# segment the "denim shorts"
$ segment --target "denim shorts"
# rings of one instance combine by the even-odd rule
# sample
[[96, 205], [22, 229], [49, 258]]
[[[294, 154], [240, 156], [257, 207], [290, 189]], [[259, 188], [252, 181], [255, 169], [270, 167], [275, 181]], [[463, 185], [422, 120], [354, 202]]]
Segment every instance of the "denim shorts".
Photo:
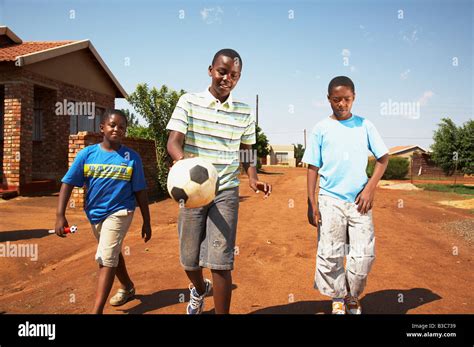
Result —
[[213, 202], [203, 207], [197, 208], [181, 208], [179, 213], [178, 222], [178, 229], [180, 245], [180, 262], [184, 269], [189, 271], [198, 270], [203, 267], [215, 270], [232, 270], [234, 261], [234, 252], [237, 226], [239, 202], [239, 187], [219, 191]]

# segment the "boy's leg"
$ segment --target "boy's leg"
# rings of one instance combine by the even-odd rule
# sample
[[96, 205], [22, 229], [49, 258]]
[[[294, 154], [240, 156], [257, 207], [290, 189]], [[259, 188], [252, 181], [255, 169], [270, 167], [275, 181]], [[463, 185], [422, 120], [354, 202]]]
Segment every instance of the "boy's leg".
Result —
[[119, 255], [119, 260], [118, 265], [116, 271], [116, 276], [121, 284], [121, 288], [127, 290], [131, 290], [134, 286], [134, 284], [129, 276], [126, 266], [124, 257], [123, 256], [121, 252]]
[[345, 297], [347, 293], [345, 280], [344, 265], [347, 220], [344, 211], [344, 201], [324, 195], [319, 195], [318, 202], [319, 212], [321, 216], [321, 222], [318, 229], [318, 243], [316, 267], [315, 282], [315, 286], [321, 293], [334, 299], [336, 298], [341, 299]]
[[184, 269], [188, 278], [200, 296], [206, 292], [206, 285], [203, 276], [202, 269], [199, 265], [200, 249], [205, 233], [208, 207], [203, 207], [201, 208], [192, 208], [194, 209], [181, 208], [178, 217], [178, 229], [180, 248], [180, 262]]
[[108, 267], [100, 265], [99, 264], [98, 282], [96, 291], [96, 295], [94, 305], [92, 312], [94, 314], [102, 314], [106, 302], [111, 290], [113, 283], [116, 271], [116, 267]]
[[206, 286], [204, 280], [202, 269], [201, 269], [193, 271], [185, 270], [186, 274], [188, 278], [192, 283], [199, 295], [200, 295], [204, 294], [206, 290]]
[[360, 214], [357, 210], [357, 205], [353, 204], [349, 211], [349, 234], [350, 244], [349, 253], [347, 259], [346, 272], [347, 282], [350, 289], [351, 296], [358, 298], [361, 294], [366, 286], [367, 278], [375, 258], [375, 242], [374, 229], [372, 219], [372, 210], [364, 215]]
[[201, 247], [200, 266], [211, 269], [214, 282], [213, 293], [216, 314], [229, 314], [232, 290], [232, 279], [231, 272], [234, 262], [234, 254], [237, 226], [239, 202], [239, 188], [237, 187], [218, 192], [213, 204], [209, 208], [206, 230], [206, 235]]
[[213, 278], [213, 293], [215, 309], [215, 314], [229, 314], [230, 308], [231, 299], [232, 291], [232, 276], [230, 270], [211, 270]]
[[[99, 274], [95, 302], [93, 310], [94, 313], [101, 313], [111, 289], [117, 270], [120, 261], [121, 251], [123, 240], [133, 219], [133, 213], [126, 210], [121, 210], [114, 213], [97, 225], [92, 225], [93, 232], [98, 241], [98, 246], [95, 258], [99, 265]], [[122, 265], [125, 266], [125, 261]]]

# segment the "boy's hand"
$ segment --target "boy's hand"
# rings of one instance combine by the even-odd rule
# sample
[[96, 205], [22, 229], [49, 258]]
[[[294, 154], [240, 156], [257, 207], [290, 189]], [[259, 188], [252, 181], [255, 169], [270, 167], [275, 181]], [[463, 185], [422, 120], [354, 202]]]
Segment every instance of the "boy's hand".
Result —
[[318, 227], [320, 222], [321, 222], [319, 212], [317, 205], [318, 204], [314, 204], [314, 205], [308, 201], [308, 209], [307, 213], [308, 217], [308, 222], [312, 225], [316, 227]]
[[142, 240], [143, 238], [145, 243], [149, 241], [151, 239], [152, 233], [151, 225], [148, 223], [144, 223], [142, 227], [142, 231], [141, 236], [142, 234]]
[[260, 193], [258, 192], [263, 191], [265, 195], [264, 194], [264, 199], [268, 198], [270, 195], [272, 191], [272, 187], [270, 184], [256, 180], [257, 179], [249, 179], [249, 185], [256, 193]]
[[361, 214], [365, 214], [372, 209], [375, 192], [375, 189], [367, 185], [366, 186], [357, 196], [355, 202], [358, 206], [357, 209]]
[[56, 235], [60, 237], [66, 237], [64, 231], [64, 227], [68, 227], [69, 226], [66, 218], [64, 217], [66, 216], [59, 216], [56, 218], [55, 231]]

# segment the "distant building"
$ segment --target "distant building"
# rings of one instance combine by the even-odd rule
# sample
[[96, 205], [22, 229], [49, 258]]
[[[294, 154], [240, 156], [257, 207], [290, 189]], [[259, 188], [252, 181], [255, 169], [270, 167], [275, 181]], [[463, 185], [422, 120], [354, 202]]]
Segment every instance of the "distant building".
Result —
[[269, 149], [270, 153], [266, 158], [263, 158], [262, 163], [264, 165], [280, 165], [292, 167], [296, 167], [296, 160], [294, 150], [294, 145], [269, 145]]
[[421, 154], [422, 153], [427, 153], [429, 152], [420, 146], [416, 145], [409, 145], [407, 146], [396, 146], [389, 149], [389, 155], [392, 156], [402, 157], [409, 158], [416, 152]]

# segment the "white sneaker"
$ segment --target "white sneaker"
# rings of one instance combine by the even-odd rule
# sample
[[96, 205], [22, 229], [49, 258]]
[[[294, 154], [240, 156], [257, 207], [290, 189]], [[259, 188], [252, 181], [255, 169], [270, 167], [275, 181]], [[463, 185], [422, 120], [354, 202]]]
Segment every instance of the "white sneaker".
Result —
[[209, 279], [204, 279], [204, 280], [206, 287], [205, 293], [201, 295], [198, 294], [195, 287], [191, 284], [189, 285], [190, 293], [190, 300], [187, 306], [187, 314], [201, 314], [204, 308], [204, 299], [210, 292], [212, 288], [212, 283]]
[[345, 299], [346, 309], [347, 307], [347, 312], [350, 314], [360, 315], [362, 312], [361, 305], [358, 299], [358, 298], [351, 296], [347, 296]]

